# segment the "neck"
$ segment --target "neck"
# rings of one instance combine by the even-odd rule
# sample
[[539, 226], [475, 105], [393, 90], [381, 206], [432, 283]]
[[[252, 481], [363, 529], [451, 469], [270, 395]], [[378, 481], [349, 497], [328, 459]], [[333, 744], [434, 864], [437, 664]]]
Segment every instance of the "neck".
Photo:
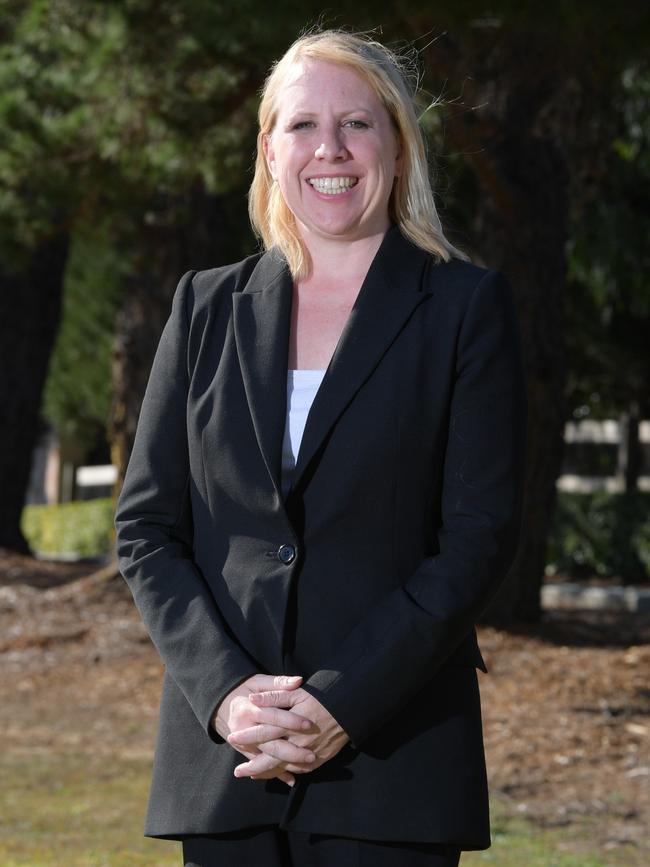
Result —
[[305, 286], [332, 282], [332, 275], [337, 275], [337, 281], [342, 285], [348, 284], [360, 286], [364, 279], [384, 237], [384, 231], [351, 241], [322, 238], [304, 238], [311, 258], [312, 266], [309, 276], [300, 282]]

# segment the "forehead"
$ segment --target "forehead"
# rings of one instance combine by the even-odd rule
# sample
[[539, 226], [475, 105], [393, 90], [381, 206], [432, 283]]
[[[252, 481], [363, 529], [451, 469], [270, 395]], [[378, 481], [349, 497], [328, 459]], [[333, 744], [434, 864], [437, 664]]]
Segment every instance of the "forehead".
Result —
[[321, 105], [325, 102], [333, 100], [355, 103], [349, 107], [359, 108], [362, 101], [369, 109], [383, 109], [383, 103], [367, 80], [353, 68], [347, 65], [313, 58], [300, 58], [289, 68], [278, 94], [278, 109], [282, 111], [288, 109], [293, 110]]

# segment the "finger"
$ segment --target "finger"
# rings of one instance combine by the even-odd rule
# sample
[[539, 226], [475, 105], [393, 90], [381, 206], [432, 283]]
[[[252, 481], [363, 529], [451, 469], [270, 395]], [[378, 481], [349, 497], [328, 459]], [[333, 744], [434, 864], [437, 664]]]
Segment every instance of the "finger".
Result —
[[284, 763], [279, 759], [264, 753], [260, 753], [246, 762], [236, 766], [234, 770], [234, 776], [237, 778], [250, 777], [254, 778], [258, 777], [262, 779], [276, 776], [280, 773], [286, 771], [294, 773], [308, 773], [311, 769], [309, 764]]
[[[254, 757], [247, 762], [237, 765], [234, 770], [234, 776], [238, 778], [249, 776], [253, 776], [257, 774], [262, 775], [283, 764], [280, 760], [265, 753], [261, 753]], [[286, 770], [283, 766], [280, 770]]]
[[237, 750], [249, 760], [260, 753], [259, 749], [255, 747], [250, 747], [246, 748], [242, 747], [243, 748]]
[[292, 731], [298, 731], [310, 729], [313, 724], [311, 720], [294, 712], [279, 708], [273, 707], [256, 707], [253, 718], [256, 723], [263, 724], [268, 724]]
[[285, 707], [290, 706], [299, 699], [295, 692], [282, 689], [269, 689], [250, 693], [247, 698], [258, 706], [278, 706]]
[[286, 771], [285, 772], [278, 774], [278, 778], [284, 782], [292, 788], [295, 784], [295, 779], [294, 775]]
[[280, 739], [276, 739], [263, 743], [258, 744], [260, 751], [268, 755], [287, 763], [301, 763], [312, 764], [316, 759], [316, 754], [309, 749], [297, 746], [286, 740]]
[[289, 765], [279, 764], [267, 771], [260, 772], [253, 774], [236, 774], [243, 779], [256, 780], [267, 780], [282, 779], [283, 774], [291, 773], [295, 781], [295, 774], [306, 774], [314, 769], [314, 765]]
[[247, 680], [246, 685], [255, 691], [275, 690], [291, 690], [296, 688], [302, 684], [302, 676], [274, 675], [257, 674]]
[[269, 725], [260, 724], [236, 731], [233, 731], [228, 735], [227, 740], [231, 745], [240, 745], [244, 746], [248, 745], [257, 744], [275, 739], [284, 737], [287, 732], [285, 728]]
[[287, 770], [281, 771], [278, 768], [261, 775], [253, 775], [248, 779], [255, 780], [263, 780], [278, 779], [291, 787], [295, 784], [295, 776]]

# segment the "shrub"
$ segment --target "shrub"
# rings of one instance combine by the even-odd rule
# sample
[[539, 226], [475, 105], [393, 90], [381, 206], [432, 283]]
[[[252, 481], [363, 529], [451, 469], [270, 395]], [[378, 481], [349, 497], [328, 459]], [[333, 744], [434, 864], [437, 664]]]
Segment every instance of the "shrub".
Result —
[[51, 555], [73, 555], [93, 557], [109, 554], [114, 546], [114, 528], [113, 521], [115, 502], [112, 497], [59, 504], [25, 506], [22, 517], [22, 529], [32, 550], [40, 554]]
[[638, 491], [630, 493], [614, 494], [603, 491], [587, 494], [568, 493], [559, 491], [547, 556], [549, 569], [579, 578], [589, 576], [615, 576], [625, 583], [640, 583], [650, 581], [650, 493]]

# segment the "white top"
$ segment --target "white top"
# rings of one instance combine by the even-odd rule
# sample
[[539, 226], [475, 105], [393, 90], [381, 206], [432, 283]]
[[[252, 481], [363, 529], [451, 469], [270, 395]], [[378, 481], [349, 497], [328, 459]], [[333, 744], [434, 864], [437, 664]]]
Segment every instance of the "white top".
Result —
[[285, 498], [290, 489], [297, 458], [309, 411], [326, 371], [318, 369], [289, 369], [287, 373], [287, 409], [282, 454], [282, 493]]

